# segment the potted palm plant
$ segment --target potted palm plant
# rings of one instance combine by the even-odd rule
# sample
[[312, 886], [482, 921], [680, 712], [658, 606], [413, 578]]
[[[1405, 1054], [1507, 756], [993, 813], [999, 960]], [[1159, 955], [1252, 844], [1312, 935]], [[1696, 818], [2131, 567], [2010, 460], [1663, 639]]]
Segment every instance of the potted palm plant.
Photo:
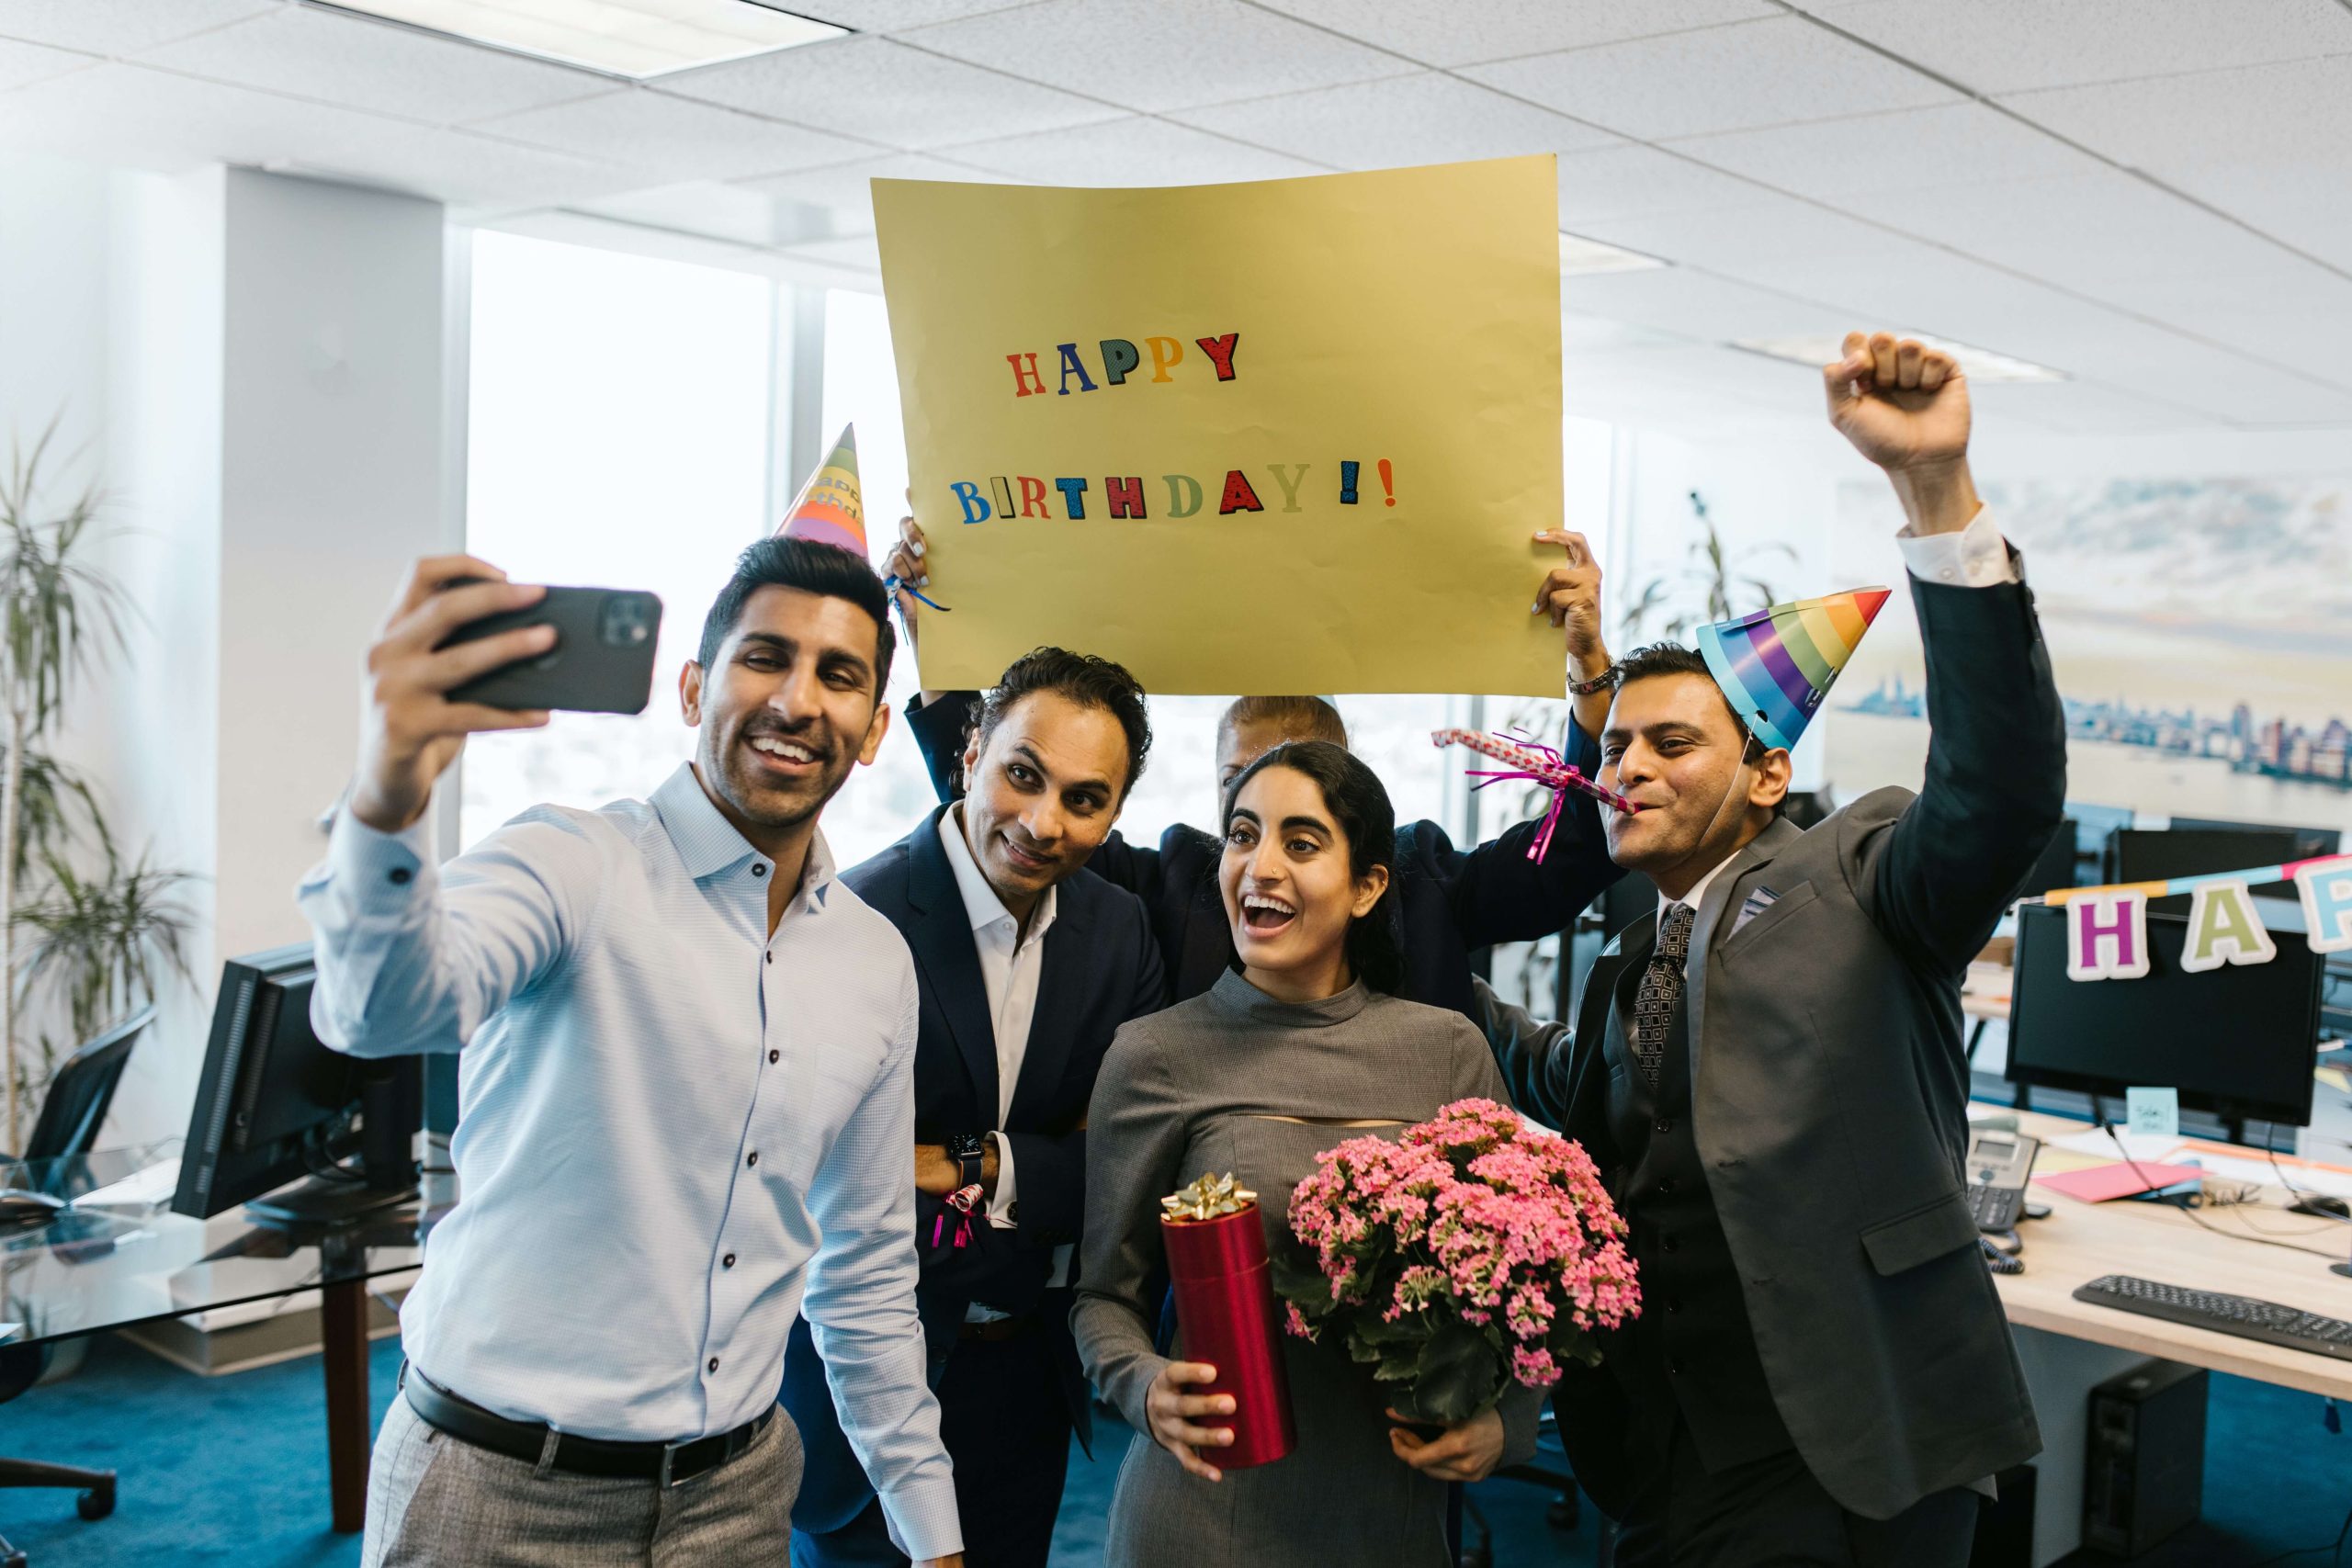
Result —
[[154, 865], [147, 852], [127, 860], [116, 844], [91, 782], [48, 751], [74, 684], [126, 649], [133, 608], [121, 584], [93, 558], [102, 539], [102, 493], [92, 486], [53, 511], [43, 500], [43, 471], [56, 427], [54, 420], [29, 451], [14, 445], [0, 504], [0, 1050], [5, 1053], [6, 1145], [17, 1150], [61, 1053], [45, 1030], [27, 1042], [28, 1005], [41, 998], [64, 1013], [66, 1050], [153, 996], [165, 970], [187, 975], [183, 949], [193, 920], [176, 894], [187, 874]]

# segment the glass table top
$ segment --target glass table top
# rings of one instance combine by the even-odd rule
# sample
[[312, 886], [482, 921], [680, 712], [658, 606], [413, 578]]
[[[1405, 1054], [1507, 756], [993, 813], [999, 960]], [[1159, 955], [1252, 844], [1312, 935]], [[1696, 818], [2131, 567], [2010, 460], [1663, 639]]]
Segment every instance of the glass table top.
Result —
[[125, 1326], [141, 1322], [284, 1296], [322, 1285], [367, 1280], [417, 1268], [429, 1219], [414, 1203], [333, 1226], [284, 1227], [256, 1223], [237, 1208], [205, 1221], [176, 1214], [169, 1208], [179, 1139], [43, 1162], [0, 1161], [0, 1344], [30, 1344]]

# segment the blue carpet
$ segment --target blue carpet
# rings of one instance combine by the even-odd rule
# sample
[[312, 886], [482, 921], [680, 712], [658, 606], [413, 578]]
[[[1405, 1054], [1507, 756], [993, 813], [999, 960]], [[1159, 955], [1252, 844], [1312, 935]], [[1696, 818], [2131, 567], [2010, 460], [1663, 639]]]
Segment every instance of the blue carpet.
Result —
[[[357, 1539], [331, 1534], [326, 1490], [323, 1392], [315, 1357], [223, 1378], [198, 1379], [115, 1339], [100, 1339], [79, 1375], [0, 1407], [0, 1454], [120, 1470], [118, 1513], [96, 1525], [78, 1520], [68, 1492], [0, 1492], [0, 1533], [31, 1554], [35, 1568], [149, 1568], [153, 1564], [237, 1563], [243, 1568], [348, 1568], [357, 1561]], [[2138, 1561], [2147, 1568], [2242, 1568], [2275, 1552], [2331, 1543], [2352, 1499], [2352, 1441], [2324, 1431], [2319, 1397], [2216, 1375], [2210, 1406], [2204, 1520]], [[1526, 1484], [1493, 1481], [1472, 1490], [1472, 1503], [1492, 1529], [1494, 1568], [1591, 1563], [1596, 1542], [1590, 1509], [1576, 1531], [1554, 1530], [1544, 1518], [1551, 1494]], [[1126, 1431], [1104, 1422], [1092, 1463], [1075, 1450], [1053, 1568], [1089, 1568], [1099, 1562], [1103, 1524]], [[396, 1340], [374, 1347], [372, 1393], [379, 1418], [400, 1362]], [[2324, 1563], [2324, 1550], [2301, 1563]]]

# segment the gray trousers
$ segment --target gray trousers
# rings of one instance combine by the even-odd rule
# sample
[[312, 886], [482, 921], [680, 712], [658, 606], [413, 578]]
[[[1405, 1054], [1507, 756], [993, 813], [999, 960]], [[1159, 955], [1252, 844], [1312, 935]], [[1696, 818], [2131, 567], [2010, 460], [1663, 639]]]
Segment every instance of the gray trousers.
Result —
[[752, 1447], [728, 1463], [663, 1491], [654, 1481], [594, 1477], [546, 1469], [467, 1443], [424, 1422], [402, 1397], [394, 1400], [376, 1440], [371, 1462], [362, 1568], [683, 1568], [707, 1563], [737, 1568], [788, 1568], [790, 1509], [802, 1477], [802, 1451], [797, 1429], [782, 1409]]

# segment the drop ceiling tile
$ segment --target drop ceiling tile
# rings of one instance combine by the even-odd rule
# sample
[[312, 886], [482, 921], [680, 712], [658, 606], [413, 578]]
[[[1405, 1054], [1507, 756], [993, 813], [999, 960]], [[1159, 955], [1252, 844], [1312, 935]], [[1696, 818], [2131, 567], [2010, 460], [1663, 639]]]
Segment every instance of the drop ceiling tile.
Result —
[[795, 0], [790, 8], [797, 13], [865, 33], [893, 33], [995, 11], [1016, 8], [1033, 0]]
[[1794, 17], [1786, 17], [1467, 68], [1464, 75], [1638, 140], [1652, 140], [1838, 118], [1952, 101], [1959, 96], [1914, 70]]
[[470, 121], [611, 90], [611, 78], [345, 14], [298, 7], [275, 12], [146, 51], [138, 57], [141, 63], [213, 80], [436, 124]]
[[475, 130], [578, 155], [659, 170], [680, 178], [733, 179], [848, 161], [874, 151], [867, 144], [641, 88], [628, 88], [480, 123]]
[[1039, 4], [910, 32], [906, 40], [943, 54], [1151, 113], [1257, 97], [1408, 73], [1414, 63], [1237, 0], [1045, 0]]
[[1754, 336], [1781, 336], [1842, 331], [1852, 324], [1849, 315], [1817, 303], [1747, 286], [1720, 276], [1682, 268], [1565, 277], [1562, 281], [1563, 309], [1567, 312], [1633, 323], [1682, 338], [1719, 343]]
[[1716, 167], [1793, 194], [1826, 199], [1870, 193], [2092, 174], [2106, 166], [2052, 136], [1980, 104], [1957, 103], [1842, 119], [1676, 140], [1670, 149]]
[[1775, 8], [1758, 0], [1491, 0], [1466, 6], [1455, 0], [1394, 0], [1372, 6], [1362, 0], [1266, 0], [1269, 7], [1432, 65], [1453, 66], [1612, 42], [1773, 15]]
[[2328, 59], [2211, 71], [2148, 80], [2005, 95], [2001, 101], [2015, 112], [2123, 164], [2162, 176], [2224, 164], [2267, 164], [2282, 153], [2323, 149], [2339, 161], [2352, 159], [2352, 52]]
[[2211, 212], [2132, 175], [2102, 167], [2082, 177], [1879, 192], [1849, 208], [1996, 265], [2132, 311], [2160, 315], [2183, 305], [2256, 298], [2323, 310], [2352, 310], [2352, 283]]
[[300, 159], [316, 160], [349, 146], [370, 144], [394, 129], [410, 129], [380, 117], [187, 78], [122, 63], [107, 63], [0, 95], [0, 146], [51, 152], [91, 162], [177, 172], [217, 162], [268, 166]]
[[314, 154], [294, 153], [283, 165], [291, 170], [401, 190], [459, 206], [492, 206], [504, 209], [558, 205], [641, 186], [655, 177], [644, 170], [572, 156], [461, 130], [388, 124], [382, 130]]
[[876, 178], [994, 183], [1007, 181], [1010, 176], [920, 154], [897, 154], [744, 181], [742, 187], [773, 199], [794, 202], [831, 210], [854, 231], [872, 231], [870, 181]]
[[881, 265], [877, 241], [875, 235], [861, 235], [789, 247], [783, 254], [799, 258], [878, 275]]
[[2203, 412], [2148, 399], [2090, 382], [2071, 380], [2038, 383], [1989, 383], [1972, 386], [1972, 409], [1980, 421], [2013, 421], [2069, 434], [2098, 434], [2212, 428], [2218, 422]]
[[1341, 168], [1364, 169], [1499, 157], [1615, 144], [1617, 138], [1447, 74], [1423, 73], [1172, 113], [1170, 118], [1240, 141]]
[[288, 0], [0, 0], [0, 36], [107, 55], [122, 55], [282, 6]]
[[776, 205], [771, 198], [747, 186], [713, 181], [690, 181], [598, 196], [571, 204], [580, 210], [657, 229], [765, 247], [779, 240]]
[[96, 58], [88, 54], [0, 39], [0, 92], [72, 73], [98, 63]]
[[1260, 150], [1166, 120], [1136, 117], [1094, 126], [971, 144], [953, 149], [955, 161], [1043, 184], [1123, 186], [1235, 182], [1319, 174], [1329, 171], [1279, 153]]
[[2293, 247], [2342, 272], [2352, 272], [2352, 205], [2341, 194], [2352, 186], [2352, 148], [2298, 147], [2283, 149], [2270, 161], [2214, 164], [2176, 173], [2168, 178], [2181, 190], [2236, 217], [2280, 243]]
[[1660, 213], [1715, 210], [1769, 198], [1774, 193], [1679, 154], [1634, 144], [1624, 144], [1608, 150], [1563, 153], [1559, 161], [1562, 229], [1583, 233], [1585, 225], [1608, 220]]
[[2334, 0], [1863, 0], [1860, 3], [1803, 4], [1820, 18], [1984, 94], [2114, 81], [2352, 52], [2352, 14]]
[[1118, 118], [1119, 108], [877, 37], [850, 37], [662, 78], [659, 90], [909, 149], [1045, 130]]

